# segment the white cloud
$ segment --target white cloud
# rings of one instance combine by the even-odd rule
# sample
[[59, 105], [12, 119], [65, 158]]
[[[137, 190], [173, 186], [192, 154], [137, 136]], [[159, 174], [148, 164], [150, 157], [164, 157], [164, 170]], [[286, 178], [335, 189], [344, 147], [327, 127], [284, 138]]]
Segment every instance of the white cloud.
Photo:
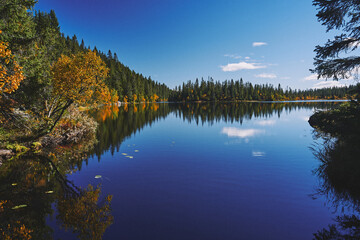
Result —
[[227, 57], [235, 59], [239, 59], [242, 57], [236, 54], [225, 54], [224, 57]]
[[261, 157], [266, 155], [266, 153], [264, 152], [256, 151], [252, 151], [252, 156], [255, 157]]
[[253, 42], [252, 45], [253, 47], [257, 47], [267, 45], [267, 43], [265, 42]]
[[338, 81], [334, 81], [330, 80], [328, 81], [321, 81], [315, 84], [314, 84], [312, 88], [315, 89], [326, 88], [338, 87], [342, 87], [346, 86]]
[[273, 79], [277, 77], [277, 75], [270, 73], [263, 73], [261, 74], [255, 75], [255, 77], [260, 78], [266, 78]]
[[304, 78], [305, 81], [311, 81], [318, 80], [317, 75], [318, 74], [312, 74]]
[[224, 127], [221, 132], [221, 133], [225, 134], [229, 137], [233, 137], [244, 138], [252, 137], [259, 134], [264, 133], [264, 130], [254, 129], [243, 129], [231, 127]]
[[224, 66], [220, 66], [222, 70], [222, 71], [227, 72], [232, 72], [242, 70], [251, 70], [255, 69], [266, 68], [266, 66], [260, 65], [256, 63], [238, 62], [240, 63], [230, 63]]
[[246, 56], [248, 57], [245, 57], [246, 60], [250, 60], [250, 57]]
[[258, 124], [256, 125], [266, 126], [270, 126], [275, 124], [277, 122], [274, 120], [262, 120], [254, 123]]
[[[347, 74], [346, 74], [345, 78], [341, 79], [344, 80], [353, 80], [357, 79], [359, 74], [357, 69], [355, 69], [353, 70]], [[324, 81], [327, 79], [322, 77], [321, 76], [318, 80], [317, 76], [319, 75], [315, 74], [312, 74], [308, 76], [303, 79], [303, 80], [307, 81], [311, 81], [320, 80]], [[332, 81], [332, 78], [328, 78], [328, 80]]]

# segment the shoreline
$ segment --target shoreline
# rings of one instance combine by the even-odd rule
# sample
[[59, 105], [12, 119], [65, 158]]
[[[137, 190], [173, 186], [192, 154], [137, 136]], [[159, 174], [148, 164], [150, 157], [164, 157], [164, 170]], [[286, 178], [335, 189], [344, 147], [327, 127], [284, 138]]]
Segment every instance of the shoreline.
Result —
[[151, 102], [120, 102], [113, 104], [119, 106], [131, 104], [144, 104], [165, 103], [214, 103], [286, 103], [307, 102], [348, 102], [352, 100], [350, 99], [313, 99], [311, 100], [274, 100], [270, 101], [264, 100], [245, 100], [225, 101], [176, 101], [172, 102], [172, 101]]

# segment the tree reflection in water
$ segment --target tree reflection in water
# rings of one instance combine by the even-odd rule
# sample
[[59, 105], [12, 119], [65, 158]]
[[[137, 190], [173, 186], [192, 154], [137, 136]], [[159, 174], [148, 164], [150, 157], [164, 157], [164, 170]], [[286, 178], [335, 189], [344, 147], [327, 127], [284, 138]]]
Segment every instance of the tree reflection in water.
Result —
[[268, 102], [266, 103], [252, 102], [247, 103], [236, 102], [232, 103], [165, 103], [125, 105], [120, 107], [112, 106], [107, 106], [100, 110], [92, 113], [99, 123], [97, 134], [98, 142], [90, 153], [96, 155], [100, 161], [101, 157], [105, 151], [110, 150], [113, 155], [115, 151], [119, 151], [121, 143], [135, 133], [142, 130], [146, 126], [150, 125], [172, 114], [190, 123], [194, 121], [197, 125], [202, 124], [207, 124], [212, 125], [217, 122], [221, 121], [230, 122], [237, 122], [241, 124], [245, 120], [250, 120], [253, 118], [261, 117], [280, 116], [282, 113], [300, 109], [311, 109], [318, 108], [322, 109], [331, 108], [340, 103], [338, 102]]
[[[329, 103], [324, 104], [320, 103], [302, 102], [304, 103], [217, 103], [189, 104], [185, 103], [177, 104], [149, 104], [127, 105], [121, 107], [107, 106], [100, 111], [92, 113], [97, 119], [99, 123], [96, 137], [92, 136], [77, 145], [63, 146], [49, 150], [44, 149], [42, 154], [25, 156], [3, 164], [0, 170], [0, 239], [52, 239], [53, 231], [47, 224], [46, 219], [55, 215], [58, 225], [69, 231], [73, 232], [81, 239], [101, 239], [104, 232], [113, 222], [110, 205], [111, 196], [101, 197], [101, 186], [81, 188], [74, 183], [68, 180], [67, 175], [80, 171], [83, 163], [87, 164], [88, 155], [96, 155], [99, 159], [104, 152], [109, 150], [113, 153], [119, 150], [122, 142], [136, 132], [151, 124], [172, 114], [188, 122], [194, 122], [198, 124], [211, 124], [220, 121], [241, 123], [245, 120], [249, 120], [255, 117], [268, 117], [303, 108], [309, 109], [331, 107]], [[328, 170], [318, 171], [319, 176], [327, 174]], [[333, 185], [335, 180], [330, 179], [326, 183]]]
[[[51, 154], [31, 155], [18, 159], [12, 161], [3, 165], [0, 174], [0, 239], [52, 239], [53, 231], [46, 223], [46, 217], [55, 215], [52, 206], [55, 202], [58, 223], [66, 230], [71, 230], [81, 239], [101, 239], [107, 227], [111, 225], [113, 221], [113, 217], [111, 214], [110, 202], [112, 197], [109, 195], [100, 201], [101, 185], [95, 188], [90, 185], [86, 188], [82, 188], [78, 187], [72, 182], [67, 179], [66, 174], [73, 172], [80, 168], [84, 158], [77, 158], [84, 155], [83, 149], [89, 150], [84, 145], [81, 149], [77, 147], [64, 149], [60, 148]], [[90, 141], [88, 142], [92, 145], [95, 143]], [[69, 157], [72, 153], [73, 158]]]
[[360, 153], [360, 137], [354, 130], [354, 134], [345, 136], [338, 135], [335, 139], [320, 132], [316, 132], [316, 135], [325, 138], [325, 142], [323, 145], [313, 149], [315, 157], [321, 162], [320, 166], [313, 172], [319, 177], [320, 182], [318, 190], [313, 196], [325, 196], [332, 209], [336, 212], [340, 212], [335, 221], [337, 222], [321, 230], [314, 234], [314, 239], [360, 239], [360, 163], [359, 159]]

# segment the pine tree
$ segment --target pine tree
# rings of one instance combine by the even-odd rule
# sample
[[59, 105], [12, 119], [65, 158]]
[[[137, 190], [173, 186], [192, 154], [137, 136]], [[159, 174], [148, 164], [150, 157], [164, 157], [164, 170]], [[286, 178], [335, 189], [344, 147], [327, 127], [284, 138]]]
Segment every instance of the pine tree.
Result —
[[339, 54], [351, 52], [357, 49], [360, 39], [360, 30], [359, 26], [360, 22], [359, 14], [360, 15], [359, 0], [314, 0], [313, 5], [317, 7], [318, 11], [317, 16], [318, 20], [327, 28], [327, 31], [334, 30], [343, 31], [340, 35], [335, 36], [334, 40], [330, 40], [323, 46], [316, 46], [315, 50], [316, 54], [314, 65], [317, 67], [311, 72], [318, 74], [318, 77], [330, 78], [337, 80], [347, 78], [353, 75], [354, 70], [358, 69], [360, 65], [360, 56], [351, 56], [339, 57]]

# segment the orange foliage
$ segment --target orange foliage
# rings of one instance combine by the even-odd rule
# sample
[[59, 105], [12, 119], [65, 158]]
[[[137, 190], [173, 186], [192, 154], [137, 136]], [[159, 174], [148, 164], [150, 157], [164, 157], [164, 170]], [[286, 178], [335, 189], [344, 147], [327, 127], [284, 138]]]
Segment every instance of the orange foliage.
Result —
[[106, 119], [111, 117], [112, 119], [117, 118], [119, 110], [118, 106], [112, 105], [106, 105], [97, 111], [97, 115], [96, 119], [99, 121], [105, 121]]
[[110, 92], [104, 81], [108, 74], [109, 70], [99, 56], [94, 52], [89, 50], [87, 53], [80, 53], [69, 57], [62, 55], [52, 67], [52, 70], [54, 78], [54, 94], [64, 100], [70, 100], [78, 104], [95, 103], [109, 103], [112, 99]]
[[150, 108], [152, 110], [156, 112], [159, 108], [159, 104], [155, 103], [156, 104], [152, 104]]
[[[1, 228], [0, 226], [0, 238], [6, 240], [18, 239], [22, 239], [27, 240], [32, 238], [30, 234], [30, 233], [34, 231], [31, 230], [26, 228], [24, 224], [20, 224], [22, 223], [19, 221], [18, 221], [14, 224], [6, 224], [8, 225], [4, 228]], [[1, 200], [0, 203], [0, 213], [4, 212], [4, 206], [9, 202], [6, 200]]]
[[0, 229], [1, 233], [0, 237], [5, 240], [22, 239], [27, 240], [32, 239], [32, 236], [30, 235], [33, 231], [29, 229], [27, 229], [23, 223], [22, 225], [20, 221], [17, 221], [15, 225], [15, 226], [8, 224], [7, 229]]
[[137, 95], [135, 94], [133, 94], [133, 101], [135, 102], [137, 99]]
[[152, 102], [156, 102], [159, 98], [159, 96], [155, 94], [152, 96], [151, 95], [151, 100]]
[[11, 93], [18, 89], [19, 86], [21, 81], [25, 79], [25, 77], [23, 74], [22, 69], [14, 59], [14, 57], [11, 53], [11, 50], [8, 49], [8, 44], [3, 42], [0, 42], [0, 96], [4, 93]]

